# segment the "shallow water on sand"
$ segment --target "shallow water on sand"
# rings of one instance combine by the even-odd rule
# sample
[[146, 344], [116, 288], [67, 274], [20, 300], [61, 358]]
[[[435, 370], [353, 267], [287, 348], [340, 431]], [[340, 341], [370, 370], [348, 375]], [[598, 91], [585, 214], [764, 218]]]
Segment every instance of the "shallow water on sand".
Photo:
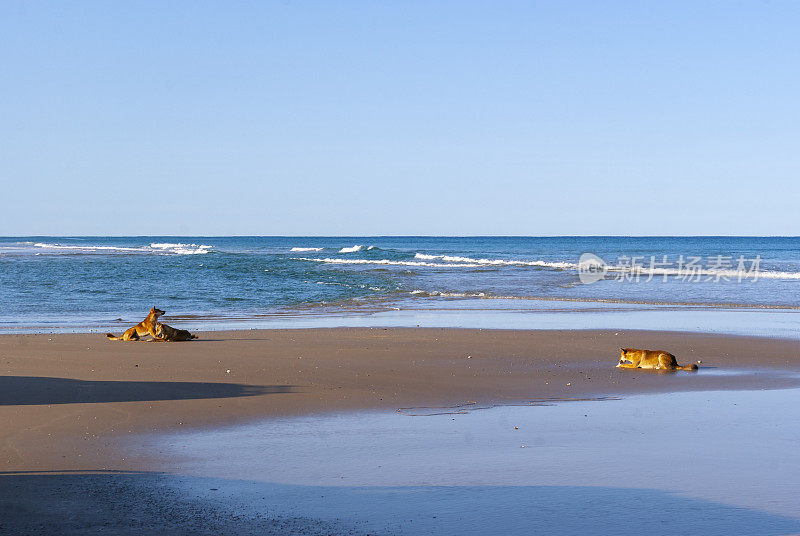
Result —
[[800, 533], [800, 419], [800, 390], [687, 392], [595, 401], [566, 401], [548, 405], [495, 407], [479, 411], [416, 417], [398, 411], [285, 418], [241, 426], [149, 437], [136, 447], [142, 454], [160, 452], [166, 472], [195, 477], [181, 480], [181, 492], [227, 503], [234, 511], [307, 516], [356, 524], [362, 530], [399, 534], [767, 534]]
[[[438, 328], [505, 329], [598, 329], [676, 331], [800, 339], [800, 310], [721, 308], [654, 306], [635, 304], [602, 304], [587, 302], [515, 302], [511, 300], [490, 302], [496, 308], [486, 308], [487, 302], [477, 303], [476, 299], [449, 302], [441, 302], [437, 309], [404, 309], [371, 311], [341, 310], [333, 313], [265, 315], [257, 318], [189, 318], [180, 320], [180, 327], [192, 331], [226, 330], [358, 327], [415, 327]], [[0, 323], [0, 333], [59, 333], [99, 331], [120, 332], [130, 326], [130, 322], [103, 323], [57, 327], [43, 323], [24, 327], [9, 327]]]

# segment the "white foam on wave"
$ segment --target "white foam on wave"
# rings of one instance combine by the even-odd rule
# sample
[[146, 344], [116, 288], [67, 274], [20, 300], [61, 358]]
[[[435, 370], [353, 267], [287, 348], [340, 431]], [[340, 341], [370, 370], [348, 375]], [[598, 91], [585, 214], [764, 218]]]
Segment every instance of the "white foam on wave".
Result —
[[131, 247], [113, 246], [87, 245], [69, 245], [54, 243], [33, 243], [32, 247], [49, 250], [66, 251], [72, 251], [78, 253], [140, 253], [144, 254], [151, 253], [173, 254], [180, 255], [203, 254], [208, 253], [213, 246], [205, 245], [174, 243], [153, 243], [148, 246]]
[[350, 253], [357, 252], [363, 249], [364, 245], [355, 245], [351, 247], [344, 247], [339, 250], [339, 253]]
[[420, 253], [416, 253], [415, 258], [426, 260], [439, 260], [452, 263], [466, 263], [470, 265], [476, 264], [486, 266], [530, 266], [545, 267], [561, 269], [577, 269], [578, 263], [559, 262], [537, 261], [509, 260], [480, 258], [474, 258], [458, 256], [438, 255], [432, 255]]
[[214, 246], [206, 245], [175, 243], [151, 243], [150, 247], [156, 250], [163, 251], [163, 252], [181, 255], [185, 255], [206, 254]]
[[120, 251], [139, 252], [144, 251], [143, 248], [135, 247], [99, 246], [85, 246], [42, 243], [34, 243], [33, 246], [38, 248], [62, 250], [89, 251]]
[[176, 248], [170, 251], [172, 253], [182, 255], [208, 254], [210, 246], [206, 247], [201, 246], [197, 249], [185, 248]]
[[800, 273], [794, 272], [786, 272], [772, 271], [766, 270], [768, 271], [760, 271], [758, 275], [759, 278], [782, 279], [795, 279], [800, 280]]
[[468, 292], [455, 292], [433, 291], [413, 290], [409, 294], [425, 297], [436, 297], [459, 298], [483, 298], [487, 297], [485, 293], [481, 292], [476, 292], [472, 293]]
[[[800, 272], [794, 272], [759, 270], [757, 274], [736, 269], [695, 269], [663, 268], [643, 266], [626, 266], [606, 265], [607, 271], [612, 274], [626, 273], [631, 274], [637, 274], [641, 277], [648, 277], [669, 276], [688, 279], [692, 277], [711, 277], [731, 280], [760, 278], [777, 279], [800, 279]], [[421, 253], [416, 253], [415, 258], [428, 261], [433, 260], [455, 263], [454, 265], [472, 266], [476, 264], [484, 266], [530, 266], [571, 270], [579, 269], [579, 263], [539, 261], [510, 260], [462, 257], [463, 256], [433, 255]]]
[[289, 250], [292, 252], [308, 252], [317, 251], [321, 251], [324, 249], [321, 247], [293, 247]]
[[436, 263], [417, 261], [396, 261], [385, 259], [349, 259], [327, 258], [308, 258], [298, 257], [291, 260], [297, 260], [335, 264], [370, 265], [386, 265], [409, 266], [440, 267], [445, 268], [478, 267], [483, 266], [478, 264], [466, 264]]
[[710, 278], [725, 280], [751, 280], [764, 278], [771, 279], [800, 279], [800, 272], [788, 272], [765, 270], [752, 271], [733, 269], [724, 269], [682, 268], [651, 268], [644, 266], [633, 267], [608, 265], [606, 270], [613, 275], [609, 277], [618, 277], [612, 274], [628, 274], [635, 279], [636, 274], [641, 278], [653, 279], [666, 277], [681, 278], [691, 281], [701, 278], [706, 281]]

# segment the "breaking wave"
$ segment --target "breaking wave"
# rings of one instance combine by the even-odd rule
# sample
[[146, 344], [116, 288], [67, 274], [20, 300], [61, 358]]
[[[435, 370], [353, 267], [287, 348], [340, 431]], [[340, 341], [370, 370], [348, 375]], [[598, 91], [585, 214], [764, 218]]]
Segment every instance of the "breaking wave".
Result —
[[43, 243], [39, 242], [31, 244], [33, 248], [37, 249], [75, 253], [96, 254], [108, 253], [133, 254], [161, 254], [184, 255], [205, 254], [209, 252], [213, 246], [206, 245], [175, 243], [152, 243], [148, 246], [129, 247], [98, 245], [74, 245], [54, 243]]
[[342, 247], [339, 251], [339, 253], [352, 253], [364, 250], [368, 250], [366, 251], [377, 249], [376, 246], [372, 245], [366, 247], [362, 245], [355, 245], [350, 247]]
[[[414, 257], [418, 260], [361, 259], [321, 258], [298, 257], [291, 260], [307, 261], [331, 264], [354, 265], [407, 266], [442, 268], [478, 268], [507, 266], [547, 268], [559, 270], [578, 270], [578, 263], [559, 262], [486, 259], [440, 255], [429, 255], [417, 253]], [[761, 270], [756, 273], [736, 270], [723, 270], [701, 269], [697, 270], [637, 267], [628, 267], [608, 266], [606, 278], [610, 279], [626, 277], [626, 279], [641, 278], [653, 279], [663, 276], [691, 280], [695, 278], [715, 278], [731, 280], [751, 280], [760, 278], [775, 279], [800, 279], [800, 272], [788, 272]]]
[[180, 255], [206, 254], [214, 246], [206, 245], [189, 244], [177, 243], [151, 243], [150, 247], [154, 249]]
[[611, 265], [606, 268], [610, 278], [619, 278], [623, 277], [634, 280], [643, 278], [652, 279], [668, 277], [684, 279], [688, 281], [716, 279], [731, 280], [751, 280], [763, 278], [772, 279], [800, 279], [800, 272], [789, 272], [765, 270], [754, 271], [733, 269], [722, 269], [718, 270], [702, 268], [659, 268], [616, 266]]
[[577, 269], [578, 263], [560, 262], [536, 261], [513, 260], [474, 258], [458, 256], [438, 255], [432, 255], [420, 253], [416, 253], [414, 258], [425, 260], [439, 260], [452, 263], [466, 263], [471, 265], [488, 266], [500, 266], [504, 265], [513, 266], [530, 266], [545, 267], [561, 269]]
[[[643, 266], [628, 266], [606, 265], [607, 272], [613, 277], [619, 274], [630, 274], [634, 276], [652, 278], [665, 276], [689, 279], [695, 277], [730, 279], [752, 279], [757, 278], [780, 279], [800, 279], [800, 272], [792, 272], [765, 270], [761, 269], [756, 273], [745, 270], [733, 269], [679, 268], [663, 268]], [[509, 260], [465, 257], [461, 256], [435, 255], [416, 253], [414, 258], [427, 261], [436, 260], [453, 263], [449, 266], [463, 266], [467, 267], [482, 266], [528, 266], [559, 269], [564, 270], [578, 270], [580, 263], [541, 261]]]
[[467, 264], [438, 263], [418, 261], [407, 261], [383, 259], [351, 259], [329, 258], [314, 258], [298, 257], [291, 260], [307, 261], [334, 264], [371, 265], [385, 265], [408, 266], [442, 267], [446, 268], [455, 267], [479, 267], [482, 265], [476, 264], [471, 265]]
[[34, 243], [32, 247], [37, 248], [58, 250], [103, 251], [113, 251], [138, 252], [142, 251], [142, 248], [121, 247], [113, 246], [80, 246], [44, 243]]

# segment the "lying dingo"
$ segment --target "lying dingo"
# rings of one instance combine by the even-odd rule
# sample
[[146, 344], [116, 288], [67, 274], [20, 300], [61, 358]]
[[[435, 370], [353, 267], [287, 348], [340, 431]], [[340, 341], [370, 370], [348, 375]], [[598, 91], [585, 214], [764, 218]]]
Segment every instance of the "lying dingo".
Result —
[[123, 340], [125, 341], [138, 340], [142, 337], [150, 334], [153, 338], [157, 338], [156, 331], [156, 324], [159, 317], [165, 314], [165, 311], [152, 307], [149, 313], [145, 319], [137, 325], [126, 330], [121, 337], [115, 337], [112, 333], [107, 333], [106, 336], [111, 340]]
[[187, 341], [198, 338], [198, 336], [193, 334], [186, 330], [175, 328], [157, 321], [156, 330], [157, 338], [153, 341], [163, 341], [167, 342], [178, 341]]
[[683, 366], [678, 365], [675, 356], [667, 352], [658, 350], [643, 350], [628, 348], [621, 348], [620, 360], [617, 367], [624, 368], [636, 368], [666, 370], [679, 370], [696, 371], [699, 367], [695, 364]]

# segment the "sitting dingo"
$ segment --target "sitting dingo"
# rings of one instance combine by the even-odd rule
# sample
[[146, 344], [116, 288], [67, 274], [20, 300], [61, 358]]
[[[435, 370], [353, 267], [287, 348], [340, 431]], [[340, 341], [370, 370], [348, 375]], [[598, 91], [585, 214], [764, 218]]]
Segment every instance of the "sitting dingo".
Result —
[[191, 333], [187, 330], [177, 329], [157, 321], [156, 328], [156, 333], [157, 337], [152, 340], [157, 341], [171, 342], [174, 341], [187, 341], [198, 338], [198, 336]]
[[683, 366], [678, 365], [675, 356], [667, 352], [658, 350], [643, 350], [628, 348], [621, 348], [620, 360], [617, 367], [622, 368], [637, 368], [663, 370], [679, 370], [696, 371], [699, 367], [695, 364]]
[[150, 334], [153, 338], [157, 338], [156, 331], [156, 324], [159, 317], [165, 314], [165, 311], [152, 307], [149, 313], [145, 319], [137, 325], [126, 330], [121, 337], [115, 337], [112, 333], [107, 333], [106, 336], [112, 340], [123, 340], [125, 341], [138, 340], [142, 337]]

